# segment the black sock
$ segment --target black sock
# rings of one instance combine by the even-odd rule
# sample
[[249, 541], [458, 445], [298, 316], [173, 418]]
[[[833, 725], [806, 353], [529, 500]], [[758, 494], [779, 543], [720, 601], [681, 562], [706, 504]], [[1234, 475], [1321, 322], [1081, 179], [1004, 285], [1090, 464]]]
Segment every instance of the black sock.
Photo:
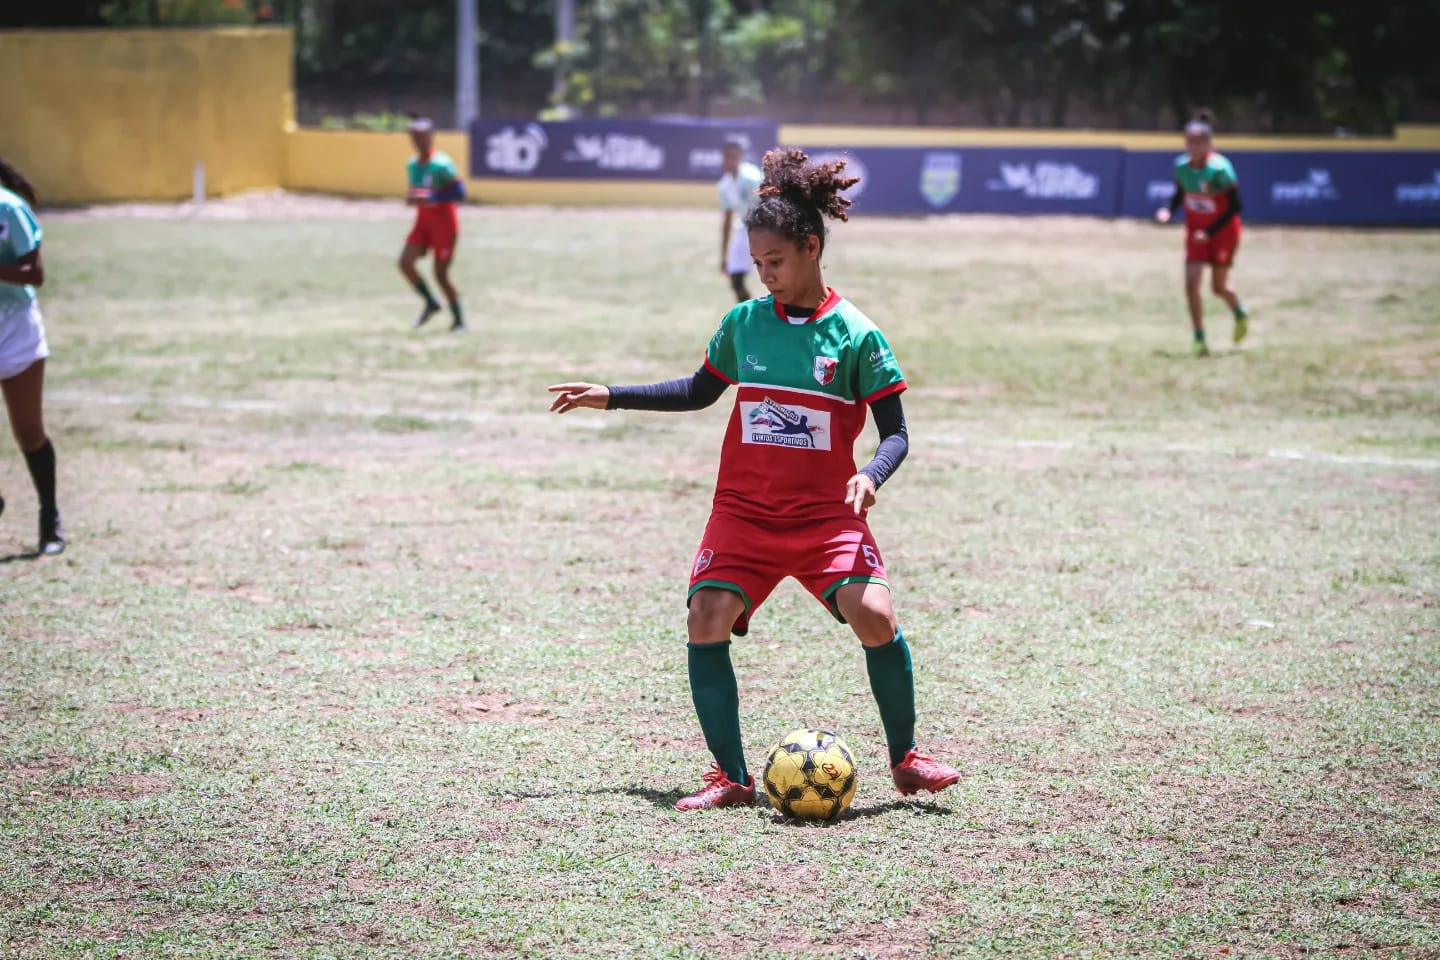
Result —
[[743, 302], [751, 299], [744, 281], [745, 274], [741, 273], [729, 274], [733, 290], [739, 302]]
[[440, 305], [431, 292], [423, 278], [419, 278], [413, 283], [414, 288], [426, 302], [427, 308], [438, 309]]
[[458, 298], [449, 302], [449, 306], [452, 314], [455, 325], [459, 326], [464, 324], [461, 304]]
[[55, 485], [56, 459], [54, 448], [48, 438], [43, 446], [33, 451], [25, 452], [25, 458], [38, 496], [41, 511], [56, 511]]

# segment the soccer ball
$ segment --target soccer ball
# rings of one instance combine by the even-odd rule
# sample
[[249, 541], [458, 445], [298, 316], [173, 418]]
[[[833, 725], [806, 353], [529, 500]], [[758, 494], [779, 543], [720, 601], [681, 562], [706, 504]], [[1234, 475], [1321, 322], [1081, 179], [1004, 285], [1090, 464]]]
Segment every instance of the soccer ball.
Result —
[[831, 731], [799, 729], [781, 739], [769, 752], [762, 777], [766, 793], [775, 808], [790, 816], [818, 820], [833, 819], [847, 809], [856, 791], [858, 776], [853, 757], [847, 746]]

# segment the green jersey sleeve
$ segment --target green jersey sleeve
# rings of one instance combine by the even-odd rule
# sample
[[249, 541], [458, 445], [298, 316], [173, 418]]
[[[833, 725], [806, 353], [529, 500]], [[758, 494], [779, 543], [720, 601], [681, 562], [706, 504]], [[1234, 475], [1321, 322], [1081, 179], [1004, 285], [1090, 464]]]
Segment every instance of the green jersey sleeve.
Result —
[[728, 313], [712, 336], [706, 351], [705, 366], [728, 383], [735, 384], [739, 382], [739, 360], [736, 352], [734, 331], [735, 321], [735, 312]]
[[1218, 156], [1212, 179], [1214, 190], [1219, 193], [1236, 186], [1238, 182], [1234, 167], [1228, 158]]
[[906, 387], [905, 379], [897, 359], [887, 340], [878, 328], [871, 327], [860, 336], [856, 345], [858, 352], [858, 376], [859, 398], [867, 404], [885, 396], [903, 391]]
[[437, 187], [458, 179], [458, 169], [453, 159], [448, 154], [437, 151], [431, 159], [432, 186]]
[[0, 200], [0, 251], [8, 247], [10, 255], [17, 260], [37, 249], [40, 245], [43, 236], [43, 232], [38, 222], [28, 208], [18, 203], [7, 203]]

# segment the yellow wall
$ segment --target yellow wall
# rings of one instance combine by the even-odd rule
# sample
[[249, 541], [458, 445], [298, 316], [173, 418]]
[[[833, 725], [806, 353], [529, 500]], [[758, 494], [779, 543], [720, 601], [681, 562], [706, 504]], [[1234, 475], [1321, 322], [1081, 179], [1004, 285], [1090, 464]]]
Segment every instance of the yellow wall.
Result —
[[191, 196], [194, 162], [206, 163], [208, 192], [219, 193], [280, 185], [285, 155], [285, 130], [293, 118], [293, 39], [288, 27], [224, 29], [23, 31], [0, 32], [0, 91], [4, 91], [4, 119], [0, 126], [0, 150], [30, 177], [45, 204], [127, 200], [172, 200]]

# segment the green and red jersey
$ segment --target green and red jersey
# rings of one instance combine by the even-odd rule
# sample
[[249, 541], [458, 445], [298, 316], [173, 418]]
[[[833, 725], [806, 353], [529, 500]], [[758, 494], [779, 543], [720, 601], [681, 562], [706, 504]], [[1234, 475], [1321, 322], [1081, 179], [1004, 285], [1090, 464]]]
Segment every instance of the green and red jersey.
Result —
[[439, 199], [436, 195], [445, 196], [444, 191], [459, 179], [458, 168], [452, 158], [443, 151], [434, 150], [426, 156], [412, 156], [407, 165], [407, 181], [411, 198], [420, 200], [423, 206], [453, 205], [453, 199]]
[[714, 510], [746, 517], [813, 519], [853, 516], [853, 509], [843, 501], [846, 483], [857, 472], [852, 449], [865, 424], [870, 402], [907, 389], [904, 377], [887, 340], [873, 322], [847, 300], [831, 290], [807, 323], [792, 323], [771, 296], [738, 304], [726, 315], [709, 343], [704, 366], [738, 390], [722, 448]]
[[1237, 186], [1237, 179], [1233, 165], [1227, 158], [1217, 152], [1211, 152], [1200, 167], [1193, 166], [1187, 153], [1176, 158], [1174, 173], [1176, 184], [1184, 194], [1186, 226], [1192, 229], [1204, 229], [1217, 220], [1230, 208], [1233, 188]]

